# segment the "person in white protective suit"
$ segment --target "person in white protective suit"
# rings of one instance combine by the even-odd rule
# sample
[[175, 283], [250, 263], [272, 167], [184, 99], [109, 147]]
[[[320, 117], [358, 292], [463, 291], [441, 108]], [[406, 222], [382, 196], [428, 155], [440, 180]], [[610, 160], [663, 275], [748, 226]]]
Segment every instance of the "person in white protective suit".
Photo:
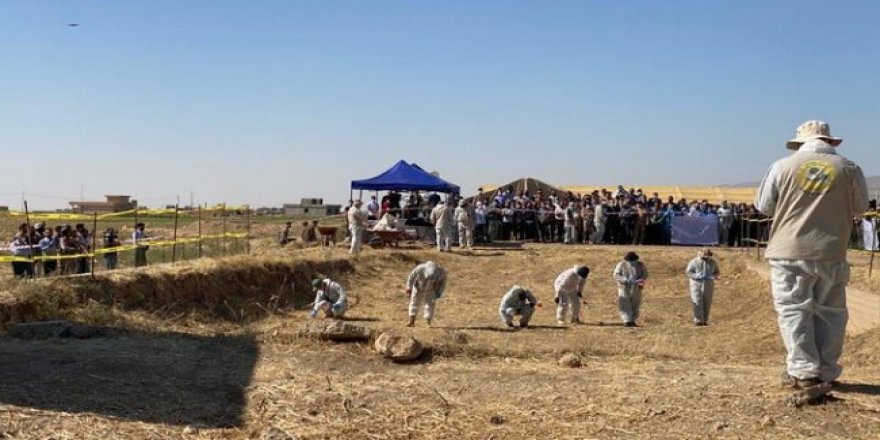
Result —
[[476, 224], [476, 213], [463, 198], [459, 203], [454, 212], [454, 220], [458, 228], [459, 249], [472, 249], [474, 241], [474, 231]]
[[328, 279], [316, 279], [312, 281], [312, 288], [316, 295], [313, 305], [313, 308], [310, 314], [312, 318], [316, 318], [321, 311], [325, 317], [342, 318], [348, 309], [348, 304], [346, 292], [338, 283]]
[[564, 236], [563, 240], [564, 244], [574, 244], [577, 240], [577, 211], [574, 202], [569, 202], [564, 213]]
[[686, 274], [689, 279], [690, 296], [693, 308], [694, 322], [696, 326], [707, 326], [714, 293], [714, 282], [720, 275], [719, 267], [716, 261], [712, 257], [713, 255], [710, 249], [705, 249], [700, 252], [698, 256], [690, 261], [686, 268]]
[[513, 321], [514, 317], [520, 316], [519, 325], [520, 328], [527, 328], [535, 309], [540, 304], [531, 291], [515, 284], [501, 299], [499, 310], [499, 316], [507, 328], [515, 328]]
[[568, 311], [571, 315], [571, 322], [576, 324], [581, 323], [580, 316], [580, 308], [583, 295], [583, 290], [590, 271], [588, 267], [584, 266], [575, 266], [560, 273], [554, 282], [554, 286], [555, 294], [554, 301], [557, 305], [556, 316], [558, 324], [564, 324]]
[[435, 302], [442, 297], [447, 285], [447, 275], [445, 270], [436, 263], [432, 261], [428, 261], [415, 267], [409, 275], [406, 281], [406, 292], [410, 300], [408, 312], [409, 318], [407, 326], [410, 327], [414, 326], [419, 309], [424, 308], [424, 317], [427, 323], [430, 327], [435, 311]]
[[363, 235], [367, 225], [367, 216], [365, 212], [361, 210], [362, 202], [358, 198], [347, 212], [347, 217], [349, 229], [351, 236], [351, 241], [350, 254], [357, 254], [362, 250]]
[[646, 266], [639, 260], [639, 256], [633, 252], [628, 252], [625, 256], [623, 261], [617, 264], [613, 272], [613, 277], [618, 285], [618, 311], [623, 322], [626, 327], [637, 327], [637, 321], [639, 317], [642, 299], [642, 292], [646, 281], [648, 277], [648, 272]]
[[786, 147], [796, 152], [772, 164], [756, 195], [755, 205], [764, 214], [773, 218], [765, 256], [769, 261], [773, 300], [782, 339], [787, 350], [786, 371], [783, 375], [784, 384], [800, 388], [807, 388], [824, 382], [835, 384], [842, 371], [839, 361], [843, 347], [845, 329], [848, 319], [845, 288], [850, 276], [846, 255], [854, 217], [862, 213], [868, 206], [867, 188], [862, 169], [835, 151], [842, 139], [831, 136], [828, 123], [812, 120], [799, 125], [795, 138], [787, 142]]
[[430, 221], [435, 227], [435, 231], [438, 251], [442, 252], [446, 251], [450, 251], [451, 237], [450, 229], [453, 227], [454, 221], [453, 217], [454, 211], [448, 206], [448, 202], [440, 201], [430, 213]]
[[594, 211], [594, 225], [596, 229], [591, 240], [592, 243], [597, 244], [603, 243], [604, 239], [606, 224], [606, 211], [607, 209], [606, 202], [603, 200], [596, 204]]

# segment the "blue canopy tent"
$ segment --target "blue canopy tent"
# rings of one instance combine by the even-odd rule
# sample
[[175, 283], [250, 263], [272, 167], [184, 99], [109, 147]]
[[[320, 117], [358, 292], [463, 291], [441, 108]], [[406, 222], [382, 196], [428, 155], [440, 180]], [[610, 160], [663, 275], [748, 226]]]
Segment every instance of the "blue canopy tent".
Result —
[[356, 180], [351, 181], [351, 191], [357, 190], [386, 191], [431, 191], [455, 194], [460, 194], [460, 187], [444, 180], [425, 171], [417, 165], [400, 160], [388, 170], [370, 179]]

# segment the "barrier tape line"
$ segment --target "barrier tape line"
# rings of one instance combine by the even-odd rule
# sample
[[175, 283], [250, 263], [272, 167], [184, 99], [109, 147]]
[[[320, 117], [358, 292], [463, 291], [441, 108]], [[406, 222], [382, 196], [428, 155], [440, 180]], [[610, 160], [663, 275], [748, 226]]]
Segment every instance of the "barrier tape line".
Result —
[[207, 235], [200, 238], [196, 237], [178, 238], [177, 240], [143, 241], [143, 245], [130, 244], [112, 247], [98, 249], [92, 252], [69, 255], [45, 255], [30, 257], [0, 255], [0, 262], [23, 262], [72, 259], [85, 258], [89, 258], [111, 253], [115, 253], [133, 250], [141, 246], [158, 247], [167, 247], [171, 246], [225, 238], [247, 238], [247, 233], [228, 233], [224, 234], [219, 234]]
[[[21, 211], [10, 211], [0, 214], [4, 214], [10, 217], [28, 217], [32, 220], [80, 220], [85, 221], [97, 219], [98, 220], [104, 220], [115, 217], [134, 215], [134, 214], [148, 216], [175, 215], [175, 209], [161, 209], [140, 208], [98, 215], [97, 217], [88, 214], [66, 213], [30, 213], [29, 215]], [[221, 206], [202, 208], [202, 212], [231, 211], [245, 210], [250, 209], [248, 205], [240, 206]], [[178, 214], [188, 216], [197, 215], [198, 210], [194, 209], [187, 210], [177, 210]]]

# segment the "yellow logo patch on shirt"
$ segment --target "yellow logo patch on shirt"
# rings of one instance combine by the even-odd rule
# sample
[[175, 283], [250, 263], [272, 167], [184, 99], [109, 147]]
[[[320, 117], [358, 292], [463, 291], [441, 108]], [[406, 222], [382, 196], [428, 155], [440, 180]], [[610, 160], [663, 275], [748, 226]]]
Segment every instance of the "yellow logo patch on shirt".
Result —
[[831, 163], [820, 160], [814, 160], [803, 163], [798, 169], [797, 176], [798, 187], [805, 192], [815, 194], [822, 194], [831, 189], [837, 177], [837, 171]]

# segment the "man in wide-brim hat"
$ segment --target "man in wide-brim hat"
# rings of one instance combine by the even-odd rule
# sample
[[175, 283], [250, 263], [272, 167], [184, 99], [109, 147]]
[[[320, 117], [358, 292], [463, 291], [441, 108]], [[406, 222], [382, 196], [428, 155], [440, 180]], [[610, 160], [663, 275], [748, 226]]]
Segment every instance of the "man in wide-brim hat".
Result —
[[769, 242], [765, 254], [770, 266], [773, 298], [781, 335], [787, 351], [786, 368], [783, 378], [785, 384], [800, 388], [808, 388], [824, 382], [835, 383], [843, 370], [838, 362], [841, 355], [848, 316], [845, 287], [849, 279], [849, 267], [846, 261], [846, 254], [854, 217], [864, 211], [868, 204], [866, 183], [861, 168], [835, 151], [842, 139], [832, 136], [828, 123], [811, 119], [799, 126], [795, 137], [786, 143], [787, 148], [795, 150], [793, 154], [774, 163], [761, 184], [755, 203], [760, 211], [773, 218]]

